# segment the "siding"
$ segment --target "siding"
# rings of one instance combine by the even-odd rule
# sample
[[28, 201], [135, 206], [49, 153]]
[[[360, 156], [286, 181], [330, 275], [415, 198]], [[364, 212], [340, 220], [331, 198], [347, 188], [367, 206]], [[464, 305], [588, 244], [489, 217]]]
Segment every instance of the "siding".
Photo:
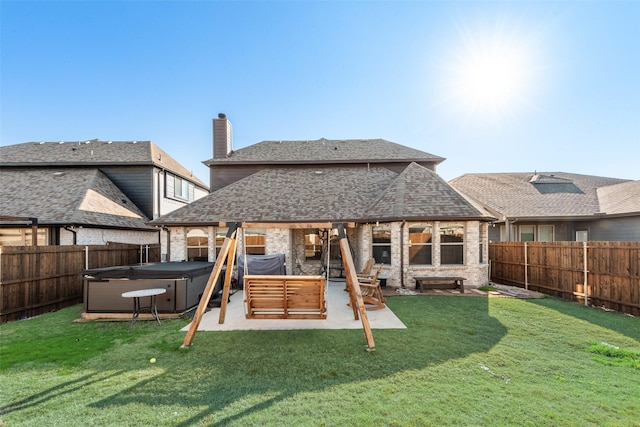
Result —
[[101, 166], [100, 170], [129, 197], [148, 218], [154, 218], [154, 197], [156, 197], [153, 190], [153, 168], [149, 166], [141, 166], [137, 167]]
[[625, 217], [604, 219], [592, 222], [588, 224], [589, 236], [589, 240], [608, 241], [640, 241], [640, 216], [634, 217]]

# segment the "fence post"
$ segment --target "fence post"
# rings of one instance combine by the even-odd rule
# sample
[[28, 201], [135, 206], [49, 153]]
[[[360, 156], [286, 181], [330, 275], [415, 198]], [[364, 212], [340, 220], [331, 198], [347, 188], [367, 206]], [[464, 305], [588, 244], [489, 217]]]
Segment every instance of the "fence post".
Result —
[[524, 273], [525, 289], [528, 290], [528, 248], [526, 240], [524, 243]]
[[588, 261], [587, 252], [587, 241], [583, 242], [583, 252], [584, 276], [583, 281], [584, 301], [584, 305], [588, 307], [588, 276], [587, 259]]
[[87, 246], [85, 246], [85, 270], [88, 270], [89, 268], [89, 247]]

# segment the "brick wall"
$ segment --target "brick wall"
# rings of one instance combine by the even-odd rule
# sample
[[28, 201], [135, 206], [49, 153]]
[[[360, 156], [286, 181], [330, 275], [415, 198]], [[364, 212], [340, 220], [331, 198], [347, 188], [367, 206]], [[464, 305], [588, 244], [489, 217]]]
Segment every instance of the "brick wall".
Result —
[[[103, 245], [110, 242], [133, 244], [158, 244], [159, 234], [157, 231], [136, 231], [108, 229], [86, 228], [76, 228], [76, 245]], [[74, 245], [74, 233], [65, 229], [60, 229], [60, 245]]]

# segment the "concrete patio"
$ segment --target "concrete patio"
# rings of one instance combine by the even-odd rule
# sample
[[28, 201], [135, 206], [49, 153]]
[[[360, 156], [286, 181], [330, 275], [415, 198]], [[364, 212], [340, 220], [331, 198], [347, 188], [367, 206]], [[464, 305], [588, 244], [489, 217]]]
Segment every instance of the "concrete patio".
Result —
[[[323, 329], [362, 329], [362, 320], [355, 320], [352, 308], [346, 305], [349, 301], [349, 294], [344, 291], [345, 281], [331, 281], [327, 287], [326, 303], [327, 309], [327, 316], [326, 320], [306, 319], [301, 320], [293, 319], [245, 319], [245, 305], [243, 301], [243, 291], [239, 290], [230, 297], [230, 301], [227, 305], [225, 320], [223, 324], [218, 324], [220, 308], [213, 308], [204, 314], [197, 331], [263, 330]], [[406, 327], [389, 308], [375, 310], [366, 310], [371, 329], [406, 329]], [[185, 331], [189, 330], [190, 324], [181, 330]]]

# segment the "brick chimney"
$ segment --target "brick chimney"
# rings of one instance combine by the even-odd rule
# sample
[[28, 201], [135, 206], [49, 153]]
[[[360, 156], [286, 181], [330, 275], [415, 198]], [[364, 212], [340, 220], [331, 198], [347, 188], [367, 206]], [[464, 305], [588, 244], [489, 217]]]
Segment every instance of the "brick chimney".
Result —
[[225, 114], [219, 113], [217, 118], [213, 120], [213, 158], [226, 158], [232, 151], [232, 125], [227, 119]]

